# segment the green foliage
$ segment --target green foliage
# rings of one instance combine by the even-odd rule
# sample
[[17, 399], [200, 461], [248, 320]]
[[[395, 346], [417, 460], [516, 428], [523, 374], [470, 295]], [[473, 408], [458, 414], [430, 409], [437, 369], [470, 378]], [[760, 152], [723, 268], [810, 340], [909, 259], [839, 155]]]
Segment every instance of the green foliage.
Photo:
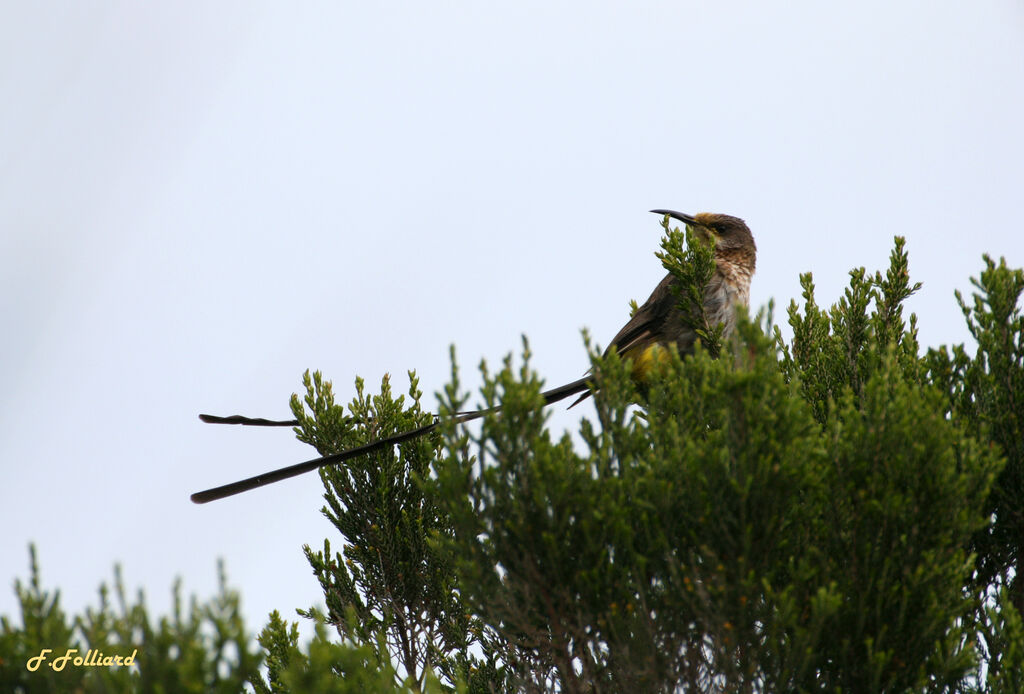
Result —
[[308, 668], [308, 659], [300, 651], [298, 645], [298, 627], [296, 623], [288, 624], [282, 620], [278, 611], [274, 610], [270, 615], [268, 623], [258, 637], [258, 641], [266, 653], [265, 663], [267, 667], [268, 680], [261, 680], [255, 683], [255, 689], [258, 694], [277, 694], [288, 691], [284, 684], [284, 673], [291, 668], [301, 671]]
[[[910, 283], [904, 241], [898, 237], [886, 273], [855, 269], [843, 298], [828, 311], [817, 307], [811, 275], [802, 276], [804, 307], [790, 307], [791, 343], [743, 316], [728, 339], [702, 315], [702, 289], [714, 268], [710, 248], [667, 227], [660, 259], [679, 281], [678, 303], [702, 338], [694, 356], [671, 355], [658, 379], [638, 390], [628, 361], [592, 354], [599, 428], [584, 419], [577, 444], [566, 434], [555, 440], [547, 429], [540, 380], [530, 369], [528, 345], [517, 368], [509, 357], [495, 374], [483, 363], [483, 406], [489, 409], [478, 430], [455, 424], [450, 415], [466, 407], [453, 357], [452, 378], [441, 398], [439, 429], [429, 438], [325, 475], [329, 516], [346, 542], [344, 554], [310, 553], [344, 649], [362, 653], [368, 668], [381, 667], [395, 686], [427, 689], [426, 673], [436, 668], [449, 686], [476, 691], [559, 691], [900, 692], [1017, 692], [1024, 643], [1015, 596], [1021, 498], [1019, 475], [1021, 342], [1019, 274], [991, 264], [978, 284], [985, 297], [966, 313], [979, 344], [978, 356], [969, 360], [962, 347], [919, 355], [915, 317], [903, 318], [903, 302], [921, 286]], [[413, 378], [411, 409], [392, 399], [386, 381], [380, 399], [366, 398], [360, 381], [346, 417], [318, 376], [308, 381], [302, 436], [326, 454], [426, 422]], [[408, 658], [405, 643], [432, 657]]]
[[926, 358], [931, 378], [949, 397], [948, 412], [977, 437], [998, 447], [1006, 458], [1006, 464], [997, 480], [984, 510], [995, 519], [976, 535], [973, 547], [978, 556], [978, 584], [985, 586], [995, 581], [1011, 586], [1009, 596], [1019, 613], [1024, 613], [1024, 580], [1020, 580], [1019, 566], [1024, 542], [1024, 317], [1021, 313], [1020, 297], [1024, 289], [1024, 270], [1007, 268], [1004, 258], [998, 264], [985, 255], [985, 268], [978, 279], [971, 279], [977, 290], [970, 305], [957, 291], [957, 298], [978, 348], [971, 358], [963, 345], [930, 350]]
[[916, 319], [912, 314], [908, 328], [902, 319], [902, 302], [920, 289], [920, 283], [909, 285], [908, 260], [903, 237], [896, 237], [889, 268], [884, 277], [879, 271], [870, 277], [863, 267], [850, 271], [850, 284], [838, 302], [826, 312], [815, 302], [812, 276], [809, 272], [800, 276], [804, 302], [803, 314], [794, 300], [789, 307], [789, 322], [793, 332], [792, 345], [787, 344], [776, 326], [775, 337], [782, 354], [781, 367], [788, 380], [798, 383], [801, 395], [812, 406], [816, 419], [822, 423], [828, 421], [832, 408], [847, 391], [859, 399], [870, 376], [878, 370], [891, 349], [897, 361], [899, 377], [919, 381], [923, 378], [918, 358]]
[[704, 310], [704, 288], [712, 278], [716, 268], [714, 254], [715, 238], [703, 239], [693, 228], [687, 227], [685, 232], [670, 227], [669, 218], [666, 214], [661, 223], [665, 233], [661, 243], [661, 251], [654, 253], [665, 268], [676, 277], [677, 281], [672, 288], [679, 308], [688, 324], [693, 327], [704, 349], [715, 358], [721, 350], [724, 328], [721, 324], [712, 324]]
[[[948, 616], [962, 615], [958, 625], [979, 619], [981, 594], [966, 592], [975, 566], [969, 553], [979, 537], [991, 533], [989, 488], [1002, 463], [979, 427], [947, 417], [952, 390], [966, 381], [940, 353], [919, 358], [914, 315], [908, 328], [903, 321], [901, 303], [921, 286], [909, 284], [903, 238], [897, 237], [888, 272], [869, 276], [862, 268], [852, 271], [850, 286], [841, 300], [827, 312], [817, 307], [810, 275], [801, 276], [805, 303], [802, 313], [794, 301], [789, 310], [794, 337], [788, 346], [776, 328], [783, 372], [812, 407], [818, 421], [837, 446], [831, 471], [837, 486], [825, 528], [848, 530], [838, 537], [849, 570], [836, 576], [840, 595], [861, 595], [851, 618], [873, 637], [862, 642], [859, 657], [854, 639], [832, 656], [848, 672], [860, 672], [865, 678], [853, 691], [895, 678], [895, 670], [915, 650], [930, 681], [952, 687], [983, 652], [974, 647], [977, 632], [952, 630], [940, 639], [948, 644], [929, 656]], [[912, 582], [928, 588], [912, 603], [915, 616], [937, 610], [931, 630], [894, 629], [905, 610], [901, 597]], [[901, 686], [924, 687], [908, 670]], [[956, 649], [957, 638], [968, 647]], [[872, 527], [881, 531], [872, 539]]]
[[[716, 679], [730, 691], [746, 676], [734, 656], [754, 646], [751, 637], [764, 610], [761, 594], [774, 577], [764, 569], [789, 574], [788, 562], [772, 560], [806, 544], [812, 522], [801, 495], [814, 492], [818, 483], [802, 459], [823, 456], [809, 412], [791, 397], [767, 348], [743, 371], [701, 352], [693, 359], [672, 358], [663, 377], [651, 390], [645, 417], [628, 406], [635, 394], [626, 365], [614, 355], [605, 361], [595, 357], [594, 369], [603, 387], [594, 400], [603, 426], [600, 432], [584, 423], [585, 454], [577, 453], [568, 437], [551, 441], [538, 402], [540, 384], [528, 368], [528, 350], [517, 374], [509, 363], [493, 377], [484, 369], [484, 405], [502, 402], [503, 412], [486, 417], [479, 434], [447, 428], [447, 455], [439, 462], [435, 495], [446, 503], [457, 530], [446, 545], [456, 559], [463, 594], [483, 620], [507, 637], [520, 686], [529, 691], [548, 691], [554, 682], [562, 691], [621, 690], [664, 691], [678, 682], [700, 687]], [[777, 427], [748, 430], [746, 423], [768, 419]], [[460, 409], [460, 399], [449, 399], [444, 409]]]
[[1015, 608], [1006, 590], [1001, 589], [992, 603], [986, 606], [982, 620], [981, 631], [987, 645], [986, 654], [988, 673], [986, 692], [993, 694], [1016, 694], [1024, 691], [1024, 627], [1020, 611]]
[[982, 509], [990, 521], [973, 536], [970, 547], [976, 556], [974, 579], [970, 587], [986, 600], [986, 610], [978, 616], [980, 635], [984, 643], [982, 654], [988, 668], [991, 691], [1008, 692], [1024, 691], [1021, 674], [1024, 670], [1024, 648], [1021, 641], [1020, 615], [1024, 614], [1024, 580], [1021, 576], [1024, 535], [1024, 317], [1021, 313], [1021, 296], [1024, 291], [1024, 270], [1008, 268], [1004, 259], [997, 264], [986, 254], [984, 270], [972, 282], [976, 289], [969, 304], [958, 291], [957, 299], [978, 347], [972, 358], [963, 345], [929, 350], [923, 361], [928, 367], [928, 377], [947, 396], [946, 412], [980, 440], [1002, 453], [1006, 461]]
[[[358, 645], [350, 641], [335, 643], [329, 642], [323, 619], [317, 614], [316, 634], [304, 653], [298, 647], [297, 624], [287, 625], [276, 611], [270, 614], [270, 621], [259, 637], [259, 642], [267, 651], [268, 681], [258, 681], [255, 685], [256, 694], [277, 694], [283, 692], [314, 692], [326, 694], [388, 694], [418, 690], [397, 686], [398, 675], [388, 658], [380, 658], [388, 652], [384, 643]], [[428, 686], [422, 691], [438, 692], [436, 680], [428, 680]], [[356, 619], [354, 614], [350, 614], [351, 622]]]
[[[42, 590], [33, 548], [30, 582], [16, 583], [23, 625], [0, 618], [0, 691], [235, 692], [248, 684], [259, 694], [298, 692], [719, 692], [931, 692], [1005, 694], [1024, 692], [1024, 581], [1019, 577], [1024, 515], [1024, 272], [986, 258], [971, 303], [956, 295], [978, 348], [972, 357], [962, 344], [919, 352], [915, 316], [903, 317], [903, 302], [921, 286], [910, 282], [904, 240], [898, 237], [885, 273], [854, 269], [844, 295], [829, 310], [818, 307], [811, 275], [802, 275], [803, 304], [789, 307], [790, 342], [766, 318], [741, 314], [730, 337], [703, 314], [703, 288], [714, 269], [712, 248], [667, 226], [660, 259], [677, 278], [679, 306], [701, 338], [692, 356], [669, 351], [657, 379], [637, 385], [629, 359], [592, 353], [597, 423], [583, 419], [578, 437], [552, 437], [526, 340], [519, 366], [509, 356], [495, 373], [482, 363], [484, 415], [478, 428], [454, 423], [467, 404], [453, 354], [451, 381], [440, 398], [439, 427], [426, 436], [320, 471], [325, 488], [323, 513], [341, 537], [342, 551], [305, 549], [325, 596], [326, 611], [299, 610], [315, 622], [315, 638], [300, 648], [298, 629], [274, 612], [258, 639], [266, 654], [263, 677], [222, 571], [219, 595], [184, 615], [177, 583], [173, 615], [151, 625], [141, 594], [131, 603], [116, 569], [114, 588], [100, 587], [100, 607], [68, 621], [56, 593]], [[336, 406], [330, 382], [306, 372], [304, 397], [292, 396], [298, 437], [326, 455], [429, 424], [413, 372], [407, 396], [393, 397], [387, 376], [378, 395], [368, 395], [360, 378], [349, 407]], [[24, 665], [43, 648], [124, 651], [138, 648], [135, 668], [72, 668], [29, 672]]]
[[[424, 495], [419, 484], [437, 453], [438, 436], [428, 435], [381, 452], [355, 459], [342, 466], [321, 469], [326, 491], [323, 513], [344, 539], [344, 551], [332, 553], [330, 541], [325, 539], [322, 551], [304, 550], [324, 591], [327, 610], [324, 622], [335, 627], [348, 645], [342, 655], [349, 666], [358, 661], [397, 664], [391, 672], [392, 685], [417, 691], [429, 691], [435, 672], [450, 687], [460, 681], [477, 687], [501, 681], [501, 673], [489, 656], [490, 648], [478, 622], [463, 606], [448, 558], [431, 543], [432, 537], [450, 534], [450, 524], [433, 499]], [[334, 403], [331, 385], [319, 373], [305, 374], [306, 398], [293, 397], [292, 409], [300, 423], [299, 438], [315, 446], [323, 456], [428, 424], [433, 418], [420, 407], [421, 396], [415, 374], [410, 372], [409, 406], [405, 407], [405, 396], [392, 397], [388, 376], [383, 379], [380, 396], [367, 396], [361, 379], [356, 379], [356, 394], [347, 411]], [[289, 679], [270, 672], [270, 682], [281, 691], [290, 691]], [[289, 651], [280, 647], [270, 651], [287, 660]], [[310, 618], [319, 618], [315, 610], [299, 611]], [[325, 644], [313, 641], [317, 649]]]
[[[705, 352], [671, 362], [639, 412], [629, 407], [635, 396], [626, 366], [613, 357], [593, 363], [603, 388], [595, 397], [602, 430], [583, 425], [586, 453], [577, 453], [567, 437], [552, 442], [537, 404], [541, 385], [528, 368], [528, 350], [517, 373], [508, 361], [498, 375], [484, 374], [485, 405], [503, 404], [502, 412], [486, 417], [479, 434], [449, 427], [434, 492], [453, 519], [455, 531], [445, 545], [455, 558], [463, 595], [481, 619], [510, 642], [509, 656], [524, 690], [545, 692], [555, 682], [562, 691], [620, 690], [670, 691], [681, 683], [690, 691], [902, 691], [962, 683], [975, 662], [964, 620], [978, 604], [962, 592], [971, 570], [965, 543], [984, 520], [979, 510], [999, 460], [943, 416], [939, 393], [903, 377], [898, 355], [878, 357], [857, 390], [845, 389], [827, 428], [816, 424], [811, 404], [794, 395], [774, 356], [773, 344], [751, 323], [742, 323], [728, 359], [714, 360]], [[452, 388], [444, 409], [463, 407]]]
[[[228, 587], [223, 567], [219, 567], [219, 592], [206, 604], [191, 598], [186, 616], [183, 612], [180, 580], [173, 587], [174, 608], [171, 617], [162, 617], [157, 624], [151, 622], [141, 590], [133, 602], [125, 591], [119, 567], [115, 567], [113, 589], [102, 583], [99, 589], [99, 606], [69, 620], [60, 607], [59, 591], [46, 591], [42, 586], [34, 547], [30, 547], [30, 578], [27, 586], [19, 580], [14, 583], [21, 610], [21, 627], [16, 625], [6, 616], [0, 618], [0, 692], [145, 692], [149, 693], [210, 692], [237, 693], [256, 678], [261, 656], [253, 651], [240, 613], [238, 592]], [[76, 649], [75, 656], [85, 657], [91, 649], [109, 656], [135, 656], [132, 667], [75, 666], [70, 661], [58, 672], [48, 666], [70, 649]], [[52, 651], [34, 672], [27, 669], [28, 660], [39, 655], [45, 648]]]
[[979, 603], [962, 589], [970, 578], [972, 566], [966, 547], [973, 532], [985, 523], [980, 510], [1000, 461], [992, 451], [968, 436], [942, 415], [941, 394], [901, 378], [903, 372], [893, 361], [870, 376], [859, 399], [850, 392], [838, 405], [835, 419], [827, 431], [830, 446], [829, 491], [825, 525], [830, 556], [828, 571], [845, 604], [833, 621], [833, 631], [842, 637], [823, 641], [819, 654], [828, 664], [821, 679], [847, 691], [922, 691], [928, 684], [958, 685], [974, 663], [970, 644], [973, 629], [963, 627]]

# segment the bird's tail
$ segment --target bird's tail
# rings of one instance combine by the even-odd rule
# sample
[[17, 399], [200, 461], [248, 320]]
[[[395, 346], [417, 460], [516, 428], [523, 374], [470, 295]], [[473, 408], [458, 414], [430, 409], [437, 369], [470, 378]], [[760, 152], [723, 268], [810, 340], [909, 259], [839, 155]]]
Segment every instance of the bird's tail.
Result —
[[[335, 464], [417, 438], [434, 430], [439, 425], [436, 420], [430, 424], [337, 453], [261, 474], [253, 477], [192, 494], [191, 499], [194, 503], [201, 504], [230, 496], [286, 479], [329, 465]], [[201, 414], [200, 419], [207, 423], [255, 426], [298, 426], [298, 420], [273, 420], [235, 415], [224, 417]], [[573, 405], [589, 395], [590, 389], [588, 376], [542, 393], [546, 405], [554, 403], [578, 393], [585, 392]], [[459, 413], [455, 418], [458, 423], [473, 421], [500, 408]]]
[[[276, 420], [240, 415], [220, 416], [200, 413], [199, 418], [203, 423], [267, 427], [292, 427], [300, 425], [297, 419], [284, 420]], [[588, 384], [589, 378], [585, 377], [578, 380], [542, 393], [547, 406], [578, 393], [584, 392], [569, 408], [573, 407], [591, 394]], [[479, 411], [459, 412], [458, 415], [471, 415]]]
[[295, 426], [299, 424], [298, 420], [273, 420], [262, 418], [254, 418], [241, 415], [220, 416], [205, 414], [200, 414], [199, 419], [205, 423], [216, 424], [228, 424], [252, 426], [274, 427]]

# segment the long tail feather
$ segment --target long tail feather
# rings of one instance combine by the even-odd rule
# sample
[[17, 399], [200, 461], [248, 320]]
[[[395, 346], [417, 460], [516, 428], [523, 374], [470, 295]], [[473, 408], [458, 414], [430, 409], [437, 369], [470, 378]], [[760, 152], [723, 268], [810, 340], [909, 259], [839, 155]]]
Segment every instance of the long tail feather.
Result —
[[[344, 451], [271, 471], [249, 478], [192, 494], [190, 498], [194, 503], [203, 504], [274, 483], [329, 465], [335, 464], [425, 435], [439, 426], [437, 421], [421, 427]], [[256, 426], [295, 426], [299, 422], [251, 418], [238, 415], [223, 417], [200, 415], [201, 420], [208, 423], [237, 424]], [[543, 393], [545, 404], [551, 404], [581, 392], [589, 390], [589, 378], [586, 377]], [[463, 423], [477, 419], [494, 410], [478, 410], [457, 415], [456, 422]]]

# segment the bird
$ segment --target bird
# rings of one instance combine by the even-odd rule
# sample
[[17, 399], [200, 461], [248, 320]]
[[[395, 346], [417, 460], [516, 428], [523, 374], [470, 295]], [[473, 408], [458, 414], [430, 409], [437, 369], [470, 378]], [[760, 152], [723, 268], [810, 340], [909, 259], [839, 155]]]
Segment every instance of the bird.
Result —
[[[704, 313], [710, 326], [721, 325], [723, 337], [727, 337], [735, 327], [737, 306], [748, 307], [751, 280], [756, 267], [756, 245], [750, 229], [742, 219], [725, 214], [709, 213], [686, 214], [672, 210], [656, 209], [651, 212], [683, 222], [704, 241], [713, 241], [715, 269], [704, 290]], [[632, 359], [631, 377], [640, 383], [649, 377], [656, 365], [668, 357], [668, 349], [673, 344], [680, 355], [692, 353], [698, 336], [680, 305], [676, 290], [677, 278], [670, 272], [660, 281], [651, 294], [612, 339], [604, 353], [606, 357], [614, 349], [620, 357]], [[190, 499], [198, 505], [270, 484], [328, 465], [335, 464], [425, 435], [437, 427], [437, 420], [424, 426], [337, 453], [261, 474], [253, 477], [192, 494]], [[593, 394], [595, 385], [591, 374], [541, 394], [547, 406], [574, 395], [580, 395], [570, 408]], [[298, 420], [273, 420], [235, 415], [224, 417], [201, 414], [200, 419], [206, 423], [235, 424], [254, 426], [297, 426]], [[462, 423], [477, 419], [500, 408], [458, 413], [455, 421]]]

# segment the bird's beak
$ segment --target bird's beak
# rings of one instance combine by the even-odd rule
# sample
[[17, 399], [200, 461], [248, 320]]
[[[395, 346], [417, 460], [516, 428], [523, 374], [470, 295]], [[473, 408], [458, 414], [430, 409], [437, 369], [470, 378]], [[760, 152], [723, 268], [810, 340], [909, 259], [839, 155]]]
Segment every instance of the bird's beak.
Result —
[[696, 221], [693, 217], [687, 214], [671, 210], [655, 209], [650, 212], [661, 215], [667, 215], [670, 217], [683, 222], [688, 225], [695, 225]]

